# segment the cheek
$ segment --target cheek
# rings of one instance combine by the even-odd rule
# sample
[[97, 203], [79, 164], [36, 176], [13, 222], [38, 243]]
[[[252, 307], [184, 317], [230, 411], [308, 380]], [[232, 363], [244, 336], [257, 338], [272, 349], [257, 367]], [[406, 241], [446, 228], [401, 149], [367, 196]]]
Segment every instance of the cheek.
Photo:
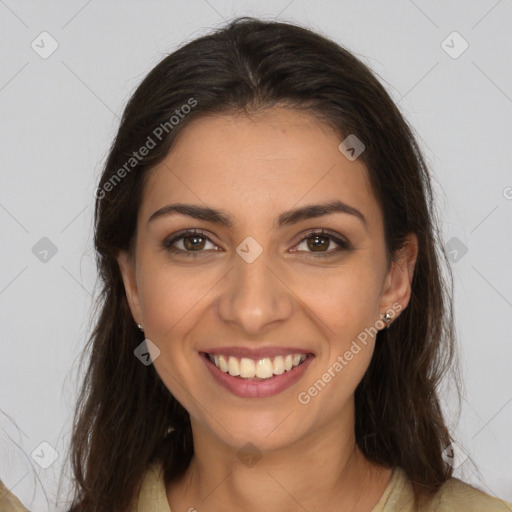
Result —
[[209, 288], [208, 282], [189, 271], [185, 271], [176, 266], [172, 267], [159, 259], [148, 257], [145, 260], [141, 258], [140, 280], [139, 284], [141, 304], [146, 325], [145, 335], [159, 348], [161, 354], [154, 361], [155, 369], [167, 388], [180, 403], [189, 411], [194, 410], [194, 403], [190, 401], [190, 395], [184, 390], [184, 383], [187, 382], [186, 389], [197, 388], [195, 365], [197, 365], [197, 356], [188, 342], [188, 333], [198, 321], [198, 313], [202, 305], [201, 299]]
[[172, 330], [179, 331], [183, 321], [187, 317], [194, 314], [194, 310], [199, 310], [201, 306], [201, 299], [214, 284], [216, 279], [209, 279], [205, 273], [182, 268], [165, 264], [155, 258], [147, 258], [146, 261], [141, 261], [139, 290], [141, 305], [146, 323], [154, 337], [165, 337]]
[[329, 338], [334, 339], [355, 336], [362, 330], [373, 325], [378, 318], [379, 294], [379, 282], [370, 265], [357, 262], [353, 263], [316, 276], [301, 276], [294, 287], [302, 301], [320, 318]]
[[324, 352], [318, 360], [310, 385], [314, 386], [311, 393], [319, 393], [325, 387], [326, 391], [317, 403], [324, 402], [328, 396], [334, 399], [337, 404], [343, 403], [354, 391], [367, 369], [373, 354], [375, 339], [378, 329], [376, 323], [379, 318], [379, 282], [369, 262], [353, 262], [353, 264], [341, 267], [321, 280], [321, 286], [318, 286], [318, 279], [311, 278], [304, 280], [299, 293], [308, 307], [320, 321], [315, 321], [327, 341]]
[[[318, 303], [318, 314], [323, 321], [316, 324], [323, 325], [323, 334], [327, 341], [323, 351], [317, 359], [308, 380], [300, 391], [298, 398], [301, 404], [308, 403], [313, 413], [319, 418], [336, 417], [340, 407], [344, 407], [350, 400], [357, 386], [363, 377], [372, 359], [377, 331], [375, 327], [376, 316], [371, 314], [372, 310], [371, 302], [376, 300], [374, 295], [362, 286], [358, 286], [363, 292], [355, 293], [348, 284], [342, 291], [333, 292], [329, 300], [323, 309]], [[322, 297], [329, 292], [324, 290]], [[338, 305], [335, 311], [333, 304]]]

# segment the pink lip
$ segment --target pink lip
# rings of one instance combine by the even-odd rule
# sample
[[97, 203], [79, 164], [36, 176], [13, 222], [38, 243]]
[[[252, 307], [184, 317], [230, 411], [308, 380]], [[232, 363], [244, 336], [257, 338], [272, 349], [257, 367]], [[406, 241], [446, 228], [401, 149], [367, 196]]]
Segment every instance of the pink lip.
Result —
[[238, 346], [232, 347], [221, 347], [204, 350], [204, 352], [214, 355], [220, 355], [231, 356], [239, 358], [247, 358], [257, 360], [269, 357], [274, 357], [279, 355], [284, 356], [290, 354], [311, 354], [311, 351], [303, 348], [293, 347], [278, 347], [274, 346], [265, 348], [266, 347], [254, 348], [246, 348]]
[[[261, 398], [270, 397], [278, 394], [289, 388], [302, 376], [315, 356], [308, 356], [303, 363], [289, 371], [265, 380], [247, 380], [239, 377], [235, 377], [223, 372], [219, 369], [210, 361], [205, 353], [201, 351], [200, 355], [216, 382], [235, 395], [244, 398]], [[294, 353], [305, 353], [298, 351]], [[220, 353], [226, 354], [224, 351]]]

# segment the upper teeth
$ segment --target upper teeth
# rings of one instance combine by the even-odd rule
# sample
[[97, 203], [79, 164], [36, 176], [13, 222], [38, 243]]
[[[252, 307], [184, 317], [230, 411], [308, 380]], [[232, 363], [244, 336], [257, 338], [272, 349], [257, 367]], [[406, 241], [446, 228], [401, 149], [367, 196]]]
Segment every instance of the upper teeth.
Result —
[[239, 376], [245, 378], [252, 378], [257, 377], [261, 379], [271, 378], [274, 375], [279, 375], [297, 366], [306, 359], [307, 354], [289, 354], [285, 356], [278, 356], [273, 359], [267, 358], [256, 360], [245, 358], [239, 359], [233, 356], [213, 355], [208, 354], [208, 358], [222, 371], [228, 373], [232, 376]]

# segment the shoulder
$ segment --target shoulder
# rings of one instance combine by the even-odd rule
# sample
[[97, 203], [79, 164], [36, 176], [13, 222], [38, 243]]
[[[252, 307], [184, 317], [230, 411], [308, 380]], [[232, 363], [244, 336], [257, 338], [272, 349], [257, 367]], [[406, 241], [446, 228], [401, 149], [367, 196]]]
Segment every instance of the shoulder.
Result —
[[405, 471], [401, 467], [396, 467], [386, 490], [377, 505], [372, 512], [416, 512], [512, 512], [512, 504], [491, 496], [478, 489], [455, 478], [451, 478], [445, 482], [434, 496], [417, 508], [415, 504], [413, 486], [411, 481]]
[[456, 478], [452, 478], [443, 484], [436, 497], [436, 508], [439, 512], [450, 511], [456, 512], [460, 511], [469, 512], [507, 512], [512, 511], [512, 504], [497, 498], [493, 497], [478, 489]]
[[25, 508], [16, 496], [5, 486], [0, 479], [0, 510], [3, 512], [29, 512], [28, 508]]
[[161, 463], [154, 463], [149, 465], [145, 473], [138, 491], [130, 508], [130, 512], [145, 512], [149, 510], [157, 510], [160, 512], [171, 512], [168, 504], [163, 474], [163, 467]]

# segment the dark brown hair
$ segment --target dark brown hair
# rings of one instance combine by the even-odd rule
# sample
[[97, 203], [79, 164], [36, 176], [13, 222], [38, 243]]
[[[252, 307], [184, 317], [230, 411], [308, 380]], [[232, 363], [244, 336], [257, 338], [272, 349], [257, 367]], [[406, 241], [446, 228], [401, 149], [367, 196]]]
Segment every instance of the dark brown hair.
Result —
[[[367, 146], [360, 157], [367, 167], [372, 188], [383, 213], [388, 264], [394, 259], [411, 231], [418, 236], [419, 248], [409, 305], [387, 330], [379, 331], [372, 362], [355, 392], [357, 444], [368, 459], [384, 466], [401, 466], [418, 488], [434, 491], [452, 475], [451, 468], [443, 459], [442, 450], [452, 442], [441, 412], [437, 391], [440, 379], [452, 363], [454, 332], [451, 271], [441, 241], [429, 173], [411, 130], [387, 92], [366, 65], [338, 44], [310, 30], [286, 23], [240, 18], [211, 33], [194, 40], [164, 58], [144, 79], [126, 106], [99, 185], [95, 213], [95, 245], [102, 288], [97, 321], [87, 346], [89, 362], [75, 413], [70, 453], [75, 483], [72, 511], [126, 511], [136, 494], [149, 463], [163, 462], [165, 483], [185, 471], [194, 452], [189, 415], [166, 388], [152, 365], [144, 366], [133, 354], [143, 338], [130, 313], [116, 257], [120, 250], [131, 250], [136, 233], [136, 222], [146, 174], [167, 155], [176, 136], [193, 120], [208, 114], [250, 113], [278, 105], [307, 112], [336, 130], [341, 140], [353, 133]], [[143, 156], [138, 151], [144, 145], [153, 147]], [[445, 278], [442, 274], [443, 261], [449, 273]]]

